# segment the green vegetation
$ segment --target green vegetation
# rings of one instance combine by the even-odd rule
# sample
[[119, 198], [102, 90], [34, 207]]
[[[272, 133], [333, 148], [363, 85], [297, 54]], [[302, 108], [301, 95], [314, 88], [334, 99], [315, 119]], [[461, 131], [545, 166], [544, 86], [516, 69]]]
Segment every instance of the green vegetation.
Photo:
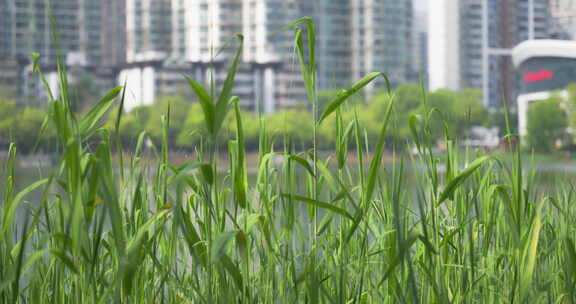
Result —
[[[155, 143], [160, 144], [162, 140], [162, 131], [161, 118], [170, 106], [172, 110], [172, 121], [170, 128], [168, 141], [172, 149], [193, 150], [207, 133], [204, 123], [203, 111], [195, 96], [192, 102], [184, 91], [178, 95], [165, 97], [150, 106], [141, 106], [123, 115], [119, 132], [125, 147], [133, 150], [140, 131], [145, 130]], [[244, 122], [246, 146], [251, 151], [257, 150], [261, 117], [267, 126], [267, 136], [271, 138], [286, 138], [300, 147], [311, 147], [313, 143], [312, 133], [313, 119], [308, 114], [311, 108], [304, 103], [297, 108], [278, 111], [270, 115], [260, 116], [252, 112], [242, 111]], [[434, 115], [437, 122], [444, 121], [455, 136], [464, 137], [464, 131], [473, 125], [491, 125], [504, 122], [495, 122], [480, 102], [480, 91], [467, 89], [459, 92], [440, 90], [429, 94], [430, 105], [440, 110]], [[21, 153], [31, 152], [42, 118], [37, 118], [47, 111], [43, 108], [16, 105], [12, 96], [4, 99], [0, 98], [0, 141], [7, 145], [11, 141], [15, 141]], [[388, 138], [404, 143], [410, 139], [409, 116], [423, 112], [421, 86], [414, 84], [405, 84], [394, 89], [396, 105], [392, 123], [395, 127], [387, 134]], [[346, 112], [342, 113], [344, 121], [350, 121], [357, 115], [370, 139], [375, 140], [378, 136], [381, 122], [388, 105], [388, 93], [385, 89], [366, 101], [361, 94], [355, 96], [348, 102], [355, 105], [356, 112]], [[70, 89], [71, 108], [74, 112], [85, 113], [98, 101], [94, 98], [96, 90], [89, 80], [83, 78]], [[335, 135], [334, 117], [329, 117], [330, 123], [323, 124], [318, 131], [318, 148], [331, 150]], [[226, 120], [221, 127], [223, 136], [218, 143], [223, 148], [227, 147], [227, 138], [235, 133], [235, 123]], [[324, 109], [329, 101], [337, 96], [339, 90], [318, 91], [318, 109]], [[42, 150], [49, 151], [56, 148], [55, 137], [44, 134], [39, 146]], [[434, 140], [443, 139], [443, 124], [438, 124], [433, 133]], [[113, 119], [109, 119], [108, 129], [113, 130]], [[16, 118], [13, 113], [29, 113]], [[21, 129], [20, 124], [36, 128]], [[54, 130], [48, 130], [51, 135]]]
[[[25, 151], [30, 151], [33, 147], [38, 133], [46, 115], [44, 111], [38, 108], [26, 106], [25, 107], [17, 106], [14, 100], [0, 98], [0, 144], [6, 148], [11, 140], [18, 143], [19, 148]], [[53, 141], [53, 133], [45, 133], [41, 139], [42, 145], [48, 147], [49, 143]]]
[[530, 104], [527, 117], [528, 121], [527, 129], [528, 133], [527, 139], [531, 147], [535, 147], [540, 151], [551, 151], [554, 149], [556, 141], [566, 139], [567, 118], [566, 112], [562, 107], [562, 99], [553, 96], [552, 98]]
[[[321, 104], [315, 86], [314, 32], [311, 20], [304, 18], [288, 28], [295, 28], [296, 51], [312, 108], [310, 127], [284, 119], [252, 118], [250, 123], [231, 94], [236, 65], [214, 97], [209, 89], [188, 79], [199, 101], [186, 115], [178, 113], [176, 100], [160, 106], [164, 114], [155, 120], [154, 111], [136, 110], [126, 116], [122, 111], [122, 88], [115, 88], [82, 116], [73, 112], [63, 67], [59, 65], [62, 95], [49, 103], [47, 121], [40, 134], [52, 129], [62, 155], [57, 166], [51, 174], [21, 190], [15, 189], [16, 145], [10, 145], [9, 159], [2, 171], [4, 186], [0, 207], [0, 303], [452, 303], [573, 303], [576, 299], [576, 254], [573, 219], [576, 214], [571, 187], [560, 185], [546, 197], [535, 186], [536, 178], [522, 169], [520, 153], [516, 150], [510, 163], [471, 152], [459, 157], [452, 136], [462, 135], [454, 126], [472, 120], [472, 115], [439, 110], [443, 97], [458, 98], [456, 93], [442, 92], [438, 97], [390, 91], [377, 95], [381, 102], [363, 105], [350, 101], [368, 83], [383, 74], [373, 73]], [[418, 154], [386, 168], [381, 162], [387, 139], [394, 136], [410, 136]], [[196, 160], [177, 166], [170, 162], [168, 152], [174, 143], [186, 144], [186, 136], [197, 136]], [[257, 132], [258, 168], [256, 180], [248, 180], [245, 153], [251, 132]], [[139, 134], [130, 157], [122, 157], [122, 140], [135, 136], [143, 126], [149, 130]], [[439, 135], [446, 138], [447, 152], [441, 159], [432, 153], [432, 144]], [[317, 154], [321, 134], [329, 134], [331, 139], [323, 143], [335, 152], [321, 160]], [[222, 168], [216, 156], [225, 138], [231, 166]], [[285, 132], [288, 126], [312, 143], [306, 150]], [[358, 162], [346, 162], [349, 146], [356, 147]], [[413, 180], [408, 180], [408, 164], [420, 165]], [[157, 149], [147, 149], [145, 143], [150, 136], [159, 141]], [[403, 93], [413, 103], [409, 106], [397, 102]], [[32, 190], [41, 192], [40, 200], [27, 199]], [[176, 131], [181, 123], [190, 127], [186, 135]], [[506, 131], [508, 140], [514, 139], [508, 122]], [[375, 115], [375, 119], [361, 120], [360, 115]], [[151, 164], [146, 160], [151, 154], [159, 160]], [[191, 111], [202, 112], [199, 120]], [[469, 111], [482, 111], [475, 105]]]
[[[181, 95], [164, 97], [151, 106], [141, 106], [123, 115], [120, 131], [124, 146], [133, 150], [140, 131], [145, 130], [155, 143], [160, 144], [162, 139], [162, 131], [161, 118], [170, 106], [172, 110], [172, 119], [168, 141], [171, 148], [191, 150], [200, 144], [202, 137], [207, 135], [202, 108], [198, 102], [192, 102]], [[241, 110], [244, 122], [246, 146], [250, 151], [257, 150], [260, 121], [262, 118], [267, 126], [267, 136], [273, 138], [288, 138], [300, 147], [312, 147], [313, 120], [308, 114], [311, 109], [304, 104], [299, 107], [278, 111], [270, 115], [260, 116], [252, 112]], [[436, 122], [444, 121], [454, 135], [464, 139], [464, 131], [471, 125], [492, 125], [491, 117], [479, 101], [479, 92], [472, 90], [465, 90], [458, 92], [440, 90], [429, 94], [430, 104], [438, 109], [442, 114], [442, 118], [438, 113], [434, 114]], [[35, 107], [17, 107], [11, 99], [0, 100], [0, 142], [16, 141], [20, 151], [24, 153], [30, 152], [39, 128], [29, 129], [30, 133], [17, 133], [23, 136], [15, 136], [19, 126], [16, 122], [36, 126], [38, 122], [37, 116], [42, 116], [45, 110]], [[396, 104], [392, 121], [394, 128], [387, 134], [387, 138], [406, 143], [410, 138], [410, 129], [408, 119], [411, 115], [421, 113], [424, 109], [421, 102], [422, 91], [418, 85], [409, 84], [400, 86], [394, 90]], [[384, 91], [365, 101], [360, 94], [349, 101], [349, 105], [355, 105], [358, 117], [367, 133], [369, 138], [373, 140], [377, 138], [382, 119], [388, 105], [388, 93]], [[321, 125], [318, 131], [319, 148], [331, 150], [335, 137], [334, 117], [327, 117], [328, 122]], [[219, 140], [219, 145], [224, 148], [228, 145], [226, 138], [233, 135], [237, 126], [229, 119], [222, 124], [222, 134], [226, 135]], [[319, 109], [324, 109], [323, 99], [329, 100], [334, 99], [338, 91], [325, 91], [317, 93], [325, 98], [319, 100]], [[45, 137], [41, 146], [46, 150], [55, 149], [55, 137]], [[435, 140], [443, 138], [443, 127], [439, 124], [432, 134]], [[342, 112], [344, 121], [353, 121], [355, 112]], [[39, 114], [35, 116], [25, 115], [16, 119], [12, 113], [32, 112]], [[86, 100], [72, 94], [72, 100]], [[73, 103], [72, 109], [83, 114], [89, 110], [77, 111]], [[114, 128], [113, 119], [110, 119], [109, 128]], [[90, 101], [85, 104], [92, 105], [96, 102]], [[8, 106], [10, 110], [1, 110]]]

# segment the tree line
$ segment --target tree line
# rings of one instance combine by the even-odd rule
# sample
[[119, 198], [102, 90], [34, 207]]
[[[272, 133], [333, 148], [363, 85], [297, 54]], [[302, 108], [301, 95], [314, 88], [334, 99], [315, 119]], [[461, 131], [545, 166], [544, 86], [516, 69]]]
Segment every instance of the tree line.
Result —
[[[471, 126], [498, 127], [502, 136], [506, 128], [505, 120], [503, 111], [489, 111], [481, 102], [481, 91], [473, 89], [454, 91], [442, 89], [432, 92], [424, 92], [418, 84], [405, 84], [396, 88], [393, 92], [396, 101], [390, 130], [389, 141], [396, 143], [396, 149], [403, 149], [410, 136], [410, 117], [424, 113], [426, 108], [434, 108], [433, 139], [442, 140], [447, 137], [461, 140], [466, 138]], [[190, 150], [202, 143], [205, 133], [201, 106], [196, 102], [192, 94], [181, 93], [161, 98], [152, 105], [137, 107], [123, 115], [120, 126], [120, 134], [122, 141], [128, 148], [134, 145], [139, 134], [144, 130], [153, 142], [160, 143], [162, 130], [161, 117], [170, 107], [170, 125], [168, 142], [173, 149]], [[278, 143], [289, 143], [299, 148], [305, 148], [311, 146], [313, 124], [306, 106], [280, 110], [268, 115], [262, 115], [249, 111], [242, 112], [247, 148], [256, 149], [260, 132], [265, 132]], [[47, 152], [52, 150], [55, 135], [49, 125], [41, 135], [40, 130], [45, 117], [45, 108], [19, 105], [11, 97], [0, 97], [0, 143], [16, 142], [21, 152], [29, 152], [36, 146], [39, 151]], [[559, 96], [554, 95], [549, 100], [530, 104], [528, 116], [528, 133], [527, 142], [530, 148], [543, 151], [549, 151], [555, 148], [559, 138], [565, 144], [570, 142], [567, 126], [576, 124], [576, 111], [565, 111], [576, 107]], [[342, 112], [343, 122], [350, 122], [356, 114], [364, 129], [364, 134], [369, 140], [376, 137], [389, 100], [387, 93], [382, 91], [367, 99], [359, 97], [347, 104]], [[330, 149], [335, 137], [335, 121], [322, 124], [319, 130], [319, 144], [321, 149]], [[319, 103], [321, 107], [337, 94], [337, 91], [324, 91], [319, 93]], [[230, 115], [224, 125], [224, 134], [235, 131], [234, 117]], [[516, 114], [510, 114], [511, 127], [516, 128]], [[576, 97], [576, 85], [569, 87], [570, 96]], [[87, 103], [93, 103], [98, 99], [91, 97]], [[224, 147], [228, 144], [223, 138], [220, 146]], [[108, 123], [111, 130], [115, 127], [110, 119]], [[78, 112], [88, 107], [77, 106]], [[117, 109], [110, 111], [110, 115], [115, 115]], [[89, 97], [80, 97], [83, 101]]]

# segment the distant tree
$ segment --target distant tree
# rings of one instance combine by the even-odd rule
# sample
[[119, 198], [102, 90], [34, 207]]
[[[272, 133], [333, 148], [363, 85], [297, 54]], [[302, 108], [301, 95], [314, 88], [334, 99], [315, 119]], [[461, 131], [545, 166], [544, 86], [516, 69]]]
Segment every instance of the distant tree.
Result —
[[185, 117], [183, 125], [177, 138], [177, 144], [181, 147], [192, 148], [196, 144], [197, 144], [201, 137], [207, 135], [204, 125], [204, 115], [201, 107], [199, 103], [193, 103], [188, 110]]
[[308, 111], [297, 109], [290, 109], [288, 110], [280, 111], [265, 117], [267, 131], [270, 138], [275, 138], [277, 143], [282, 143], [285, 139], [300, 147], [308, 145], [312, 142], [313, 132], [313, 123]]
[[[405, 84], [397, 87], [394, 91], [395, 104], [394, 107], [394, 114], [391, 123], [390, 133], [395, 135], [396, 137], [406, 139], [410, 137], [409, 124], [409, 118], [412, 113], [422, 106], [423, 102], [423, 93], [421, 87], [416, 84]], [[381, 121], [387, 110], [389, 98], [387, 97], [387, 93], [383, 93], [376, 96], [368, 103], [369, 111], [376, 121]], [[379, 128], [376, 124], [375, 128], [376, 136], [379, 131]]]
[[49, 128], [39, 137], [42, 124], [45, 118], [46, 113], [44, 109], [33, 107], [26, 107], [18, 105], [12, 100], [0, 99], [0, 143], [4, 146], [8, 143], [13, 142], [17, 144], [19, 151], [26, 153], [32, 149], [38, 139], [40, 144], [49, 142], [54, 135], [53, 130]]
[[[258, 140], [260, 125], [259, 117], [256, 113], [247, 111], [241, 110], [241, 115], [244, 134], [245, 141], [247, 148], [252, 149], [256, 149], [258, 146]], [[231, 138], [235, 138], [236, 124], [231, 118], [230, 122], [227, 127], [231, 133]]]
[[480, 103], [481, 93], [476, 90], [470, 89], [465, 89], [458, 92], [442, 89], [429, 94], [428, 100], [430, 109], [433, 107], [439, 109], [439, 115], [434, 115], [435, 121], [433, 127], [435, 135], [439, 137], [443, 135], [444, 131], [444, 125], [445, 123], [450, 136], [457, 138], [463, 138], [469, 127], [477, 125], [482, 125], [488, 120], [488, 113], [484, 105]]
[[135, 138], [137, 138], [142, 131], [144, 131], [143, 124], [141, 120], [137, 116], [132, 113], [128, 113], [123, 116], [119, 127], [120, 131], [119, 131], [122, 141], [123, 145], [125, 145], [133, 143]]
[[553, 149], [555, 141], [559, 139], [564, 139], [566, 134], [565, 132], [568, 125], [566, 112], [562, 107], [562, 98], [556, 96], [549, 99], [532, 103], [529, 106], [527, 118], [528, 143], [534, 150], [547, 152]]
[[150, 107], [148, 114], [148, 118], [146, 121], [146, 131], [158, 142], [161, 140], [163, 129], [162, 121], [161, 117], [168, 114], [168, 108], [170, 108], [170, 121], [168, 139], [169, 144], [176, 147], [177, 139], [185, 123], [190, 106], [192, 102], [184, 99], [178, 96], [175, 97], [167, 97], [160, 100]]
[[71, 101], [73, 109], [81, 112], [86, 111], [96, 104], [99, 99], [102, 95], [96, 86], [92, 78], [87, 75], [82, 75], [76, 82], [72, 83], [69, 90], [71, 97]]
[[15, 89], [4, 85], [0, 85], [0, 100], [4, 99], [7, 100], [15, 100], [16, 98], [16, 91]]
[[576, 130], [576, 83], [572, 83], [574, 84], [571, 84], [566, 87], [566, 91], [568, 92], [568, 96], [565, 104], [568, 115], [567, 120], [568, 118], [568, 125], [574, 130]]
[[19, 111], [17, 117], [14, 130], [14, 136], [19, 148], [21, 151], [30, 152], [37, 140], [47, 141], [51, 134], [49, 133], [40, 134], [42, 124], [45, 116], [45, 112], [39, 108], [29, 107], [25, 107]]
[[394, 90], [394, 92], [397, 102], [396, 106], [396, 110], [403, 113], [411, 111], [419, 107], [423, 102], [423, 91], [419, 84], [406, 84], [405, 85], [401, 85]]
[[466, 88], [459, 91], [457, 95], [457, 102], [452, 106], [453, 116], [457, 120], [457, 124], [461, 126], [470, 125], [481, 125], [486, 122], [489, 114], [485, 106], [481, 103], [482, 95], [481, 91], [476, 89]]
[[19, 110], [16, 105], [15, 101], [8, 99], [4, 99], [0, 98], [0, 142], [5, 144], [13, 139], [15, 130], [15, 124], [18, 118], [18, 112]]
[[[496, 109], [494, 112], [490, 113], [486, 122], [486, 125], [490, 127], [497, 127], [499, 131], [500, 136], [504, 136], [507, 131], [506, 118], [504, 109]], [[511, 133], [517, 134], [518, 130], [518, 116], [514, 113], [509, 113], [508, 119]]]
[[327, 90], [322, 90], [318, 92], [318, 104], [320, 111], [323, 111], [330, 101], [332, 101], [337, 95], [339, 91], [339, 89], [329, 89]]

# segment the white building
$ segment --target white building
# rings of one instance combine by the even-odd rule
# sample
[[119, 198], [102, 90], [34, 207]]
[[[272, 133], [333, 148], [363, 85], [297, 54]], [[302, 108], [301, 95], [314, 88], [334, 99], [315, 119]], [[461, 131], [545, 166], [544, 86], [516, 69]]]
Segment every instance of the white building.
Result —
[[460, 77], [460, 35], [459, 31], [460, 27], [460, 0], [434, 0], [433, 4], [429, 5], [428, 44], [428, 59], [429, 87], [431, 91], [443, 88], [447, 89], [456, 90], [460, 89], [461, 82]]

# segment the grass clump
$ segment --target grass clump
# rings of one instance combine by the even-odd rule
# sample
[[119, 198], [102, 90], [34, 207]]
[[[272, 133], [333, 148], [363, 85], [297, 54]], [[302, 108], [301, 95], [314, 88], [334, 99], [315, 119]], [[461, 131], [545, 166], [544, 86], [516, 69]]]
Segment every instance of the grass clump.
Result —
[[[236, 54], [228, 76], [217, 97], [192, 79], [187, 79], [200, 102], [208, 135], [197, 150], [196, 160], [175, 166], [169, 159], [170, 108], [162, 120], [163, 131], [161, 148], [146, 151], [147, 133], [140, 133], [134, 152], [128, 157], [123, 156], [119, 133], [122, 117], [123, 89], [115, 87], [88, 113], [79, 117], [69, 106], [65, 68], [59, 64], [61, 96], [50, 101], [49, 115], [42, 128], [50, 124], [56, 129], [62, 157], [50, 175], [17, 192], [14, 185], [17, 147], [10, 146], [9, 159], [2, 171], [5, 184], [0, 209], [0, 303], [427, 303], [498, 303], [553, 302], [570, 303], [576, 301], [576, 251], [573, 238], [574, 228], [573, 188], [567, 184], [558, 185], [549, 197], [541, 195], [535, 187], [535, 176], [524, 172], [518, 150], [510, 163], [469, 151], [463, 156], [455, 151], [455, 142], [446, 130], [447, 153], [441, 157], [432, 153], [432, 119], [439, 111], [427, 105], [426, 92], [421, 93], [425, 111], [410, 117], [410, 128], [417, 153], [385, 168], [382, 163], [388, 132], [394, 118], [394, 91], [388, 89], [388, 105], [376, 143], [368, 143], [360, 119], [344, 122], [342, 112], [348, 99], [383, 73], [370, 74], [349, 88], [341, 90], [320, 114], [317, 103], [313, 21], [305, 17], [286, 28], [295, 28], [295, 47], [312, 110], [314, 137], [312, 150], [298, 152], [288, 138], [277, 141], [267, 137], [264, 119], [260, 122], [259, 152], [256, 180], [248, 179], [242, 119], [238, 99], [231, 94], [241, 49]], [[317, 131], [333, 115], [336, 131], [333, 154], [321, 159], [316, 151]], [[236, 122], [235, 135], [228, 141], [229, 168], [221, 168], [218, 163], [218, 139], [223, 122], [229, 116]], [[121, 102], [112, 130], [102, 127], [102, 118], [117, 99]], [[350, 147], [356, 148], [357, 162], [347, 162]], [[31, 191], [41, 191], [40, 200], [25, 200]], [[154, 155], [158, 162], [146, 162], [145, 154]]]

